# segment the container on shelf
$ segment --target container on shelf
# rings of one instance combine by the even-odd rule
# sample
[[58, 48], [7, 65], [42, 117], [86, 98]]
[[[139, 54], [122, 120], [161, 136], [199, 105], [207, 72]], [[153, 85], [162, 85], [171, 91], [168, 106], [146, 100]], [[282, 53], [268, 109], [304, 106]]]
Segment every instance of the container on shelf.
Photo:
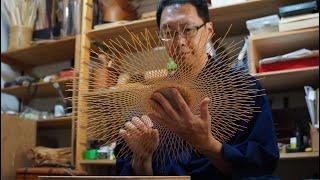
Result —
[[11, 26], [9, 30], [9, 45], [8, 50], [13, 50], [30, 46], [30, 41], [31, 43], [32, 37], [33, 29], [29, 27], [23, 26]]
[[279, 19], [278, 15], [270, 15], [272, 16], [268, 16], [259, 18], [246, 21], [246, 26], [250, 33], [250, 35], [256, 35], [265, 33], [278, 32], [279, 32], [279, 26], [278, 28], [279, 23]]

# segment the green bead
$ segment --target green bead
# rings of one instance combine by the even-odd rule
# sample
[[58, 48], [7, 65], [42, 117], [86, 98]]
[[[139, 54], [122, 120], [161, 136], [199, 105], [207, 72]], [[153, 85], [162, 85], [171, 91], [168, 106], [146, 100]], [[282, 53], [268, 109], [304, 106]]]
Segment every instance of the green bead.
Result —
[[170, 71], [175, 71], [173, 70], [177, 69], [177, 65], [174, 61], [173, 58], [169, 58], [167, 65], [167, 70]]

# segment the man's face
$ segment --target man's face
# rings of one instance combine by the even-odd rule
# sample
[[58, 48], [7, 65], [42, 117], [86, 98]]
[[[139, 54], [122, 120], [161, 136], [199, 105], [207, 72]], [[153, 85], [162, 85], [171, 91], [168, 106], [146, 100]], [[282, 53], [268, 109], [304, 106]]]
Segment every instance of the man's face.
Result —
[[182, 66], [193, 67], [202, 63], [207, 60], [206, 48], [206, 44], [210, 39], [213, 33], [212, 23], [204, 23], [202, 19], [199, 16], [195, 7], [191, 4], [177, 4], [168, 6], [163, 10], [160, 21], [160, 34], [170, 37], [163, 41], [171, 57], [173, 57], [178, 65]]

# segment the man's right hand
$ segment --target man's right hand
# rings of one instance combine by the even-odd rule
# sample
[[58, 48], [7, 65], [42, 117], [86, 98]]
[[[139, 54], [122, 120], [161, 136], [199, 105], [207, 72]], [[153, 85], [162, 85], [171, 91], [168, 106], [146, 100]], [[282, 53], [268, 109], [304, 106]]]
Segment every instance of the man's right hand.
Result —
[[159, 134], [157, 129], [153, 129], [153, 124], [148, 116], [142, 116], [141, 118], [133, 117], [131, 121], [125, 123], [125, 129], [120, 129], [119, 133], [125, 141], [130, 149], [133, 153], [133, 159], [132, 166], [134, 171], [136, 175], [153, 175], [152, 166], [152, 156], [154, 152], [157, 148], [159, 144]]

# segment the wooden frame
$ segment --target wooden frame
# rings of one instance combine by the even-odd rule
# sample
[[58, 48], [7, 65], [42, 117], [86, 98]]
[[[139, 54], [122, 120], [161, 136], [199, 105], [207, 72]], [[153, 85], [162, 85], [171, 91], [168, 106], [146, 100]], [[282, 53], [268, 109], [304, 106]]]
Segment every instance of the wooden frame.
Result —
[[[90, 40], [86, 33], [87, 31], [91, 29], [92, 24], [93, 6], [93, 0], [83, 0], [82, 7], [82, 17], [81, 28], [80, 43], [79, 47], [80, 51], [80, 54], [77, 61], [79, 62], [78, 70], [79, 74], [79, 78], [78, 97], [78, 107], [86, 106], [85, 101], [80, 97], [83, 97], [82, 94], [88, 87], [88, 74], [89, 72], [85, 62], [88, 62], [90, 59], [90, 53], [88, 48], [90, 48]], [[83, 158], [83, 153], [86, 149], [87, 139], [86, 126], [87, 128], [87, 121], [86, 114], [78, 110], [81, 108], [77, 108], [77, 112], [76, 116], [77, 120], [76, 135], [76, 144], [75, 165], [78, 170], [84, 170], [85, 168], [80, 162]]]

